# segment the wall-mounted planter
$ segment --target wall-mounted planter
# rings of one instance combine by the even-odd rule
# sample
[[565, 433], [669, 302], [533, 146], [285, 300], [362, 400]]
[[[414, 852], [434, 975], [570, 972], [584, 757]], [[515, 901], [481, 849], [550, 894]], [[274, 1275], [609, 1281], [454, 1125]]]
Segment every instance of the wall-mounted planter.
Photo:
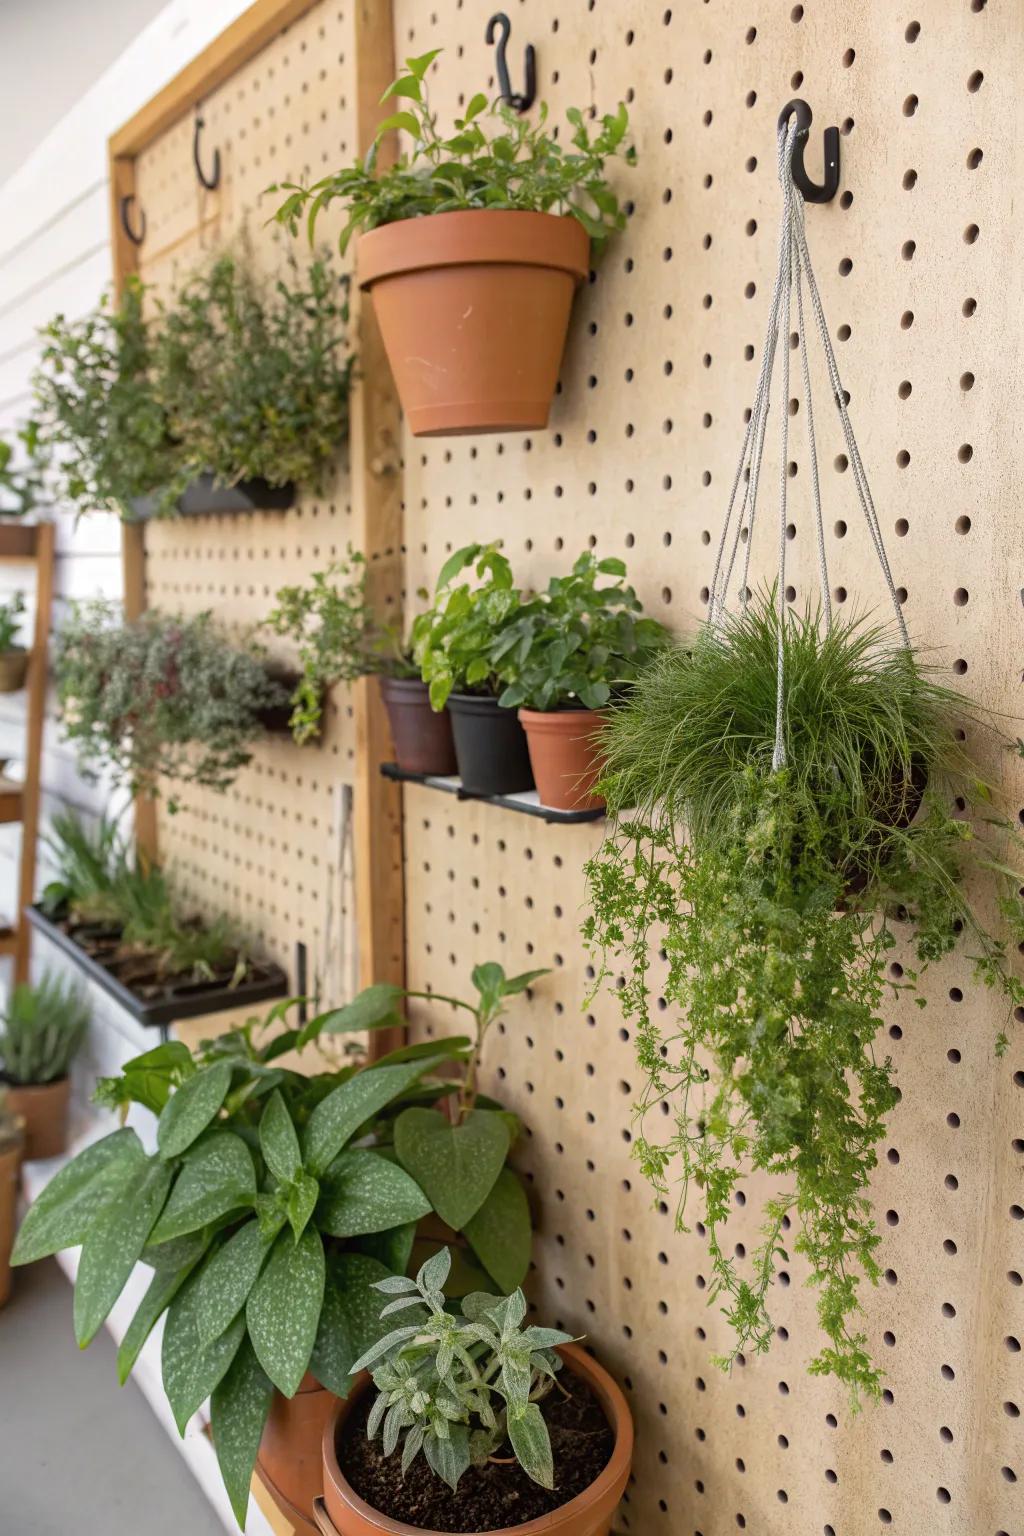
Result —
[[448, 701], [458, 768], [464, 789], [470, 794], [487, 796], [504, 795], [532, 789], [534, 784], [526, 736], [515, 710], [502, 708], [493, 696], [452, 693]]
[[595, 737], [603, 722], [600, 713], [582, 709], [562, 709], [545, 712], [521, 709], [517, 712], [527, 735], [530, 759], [541, 803], [562, 810], [598, 810], [605, 802], [592, 791], [602, 769], [601, 753]]
[[0, 1081], [6, 1088], [7, 1103], [13, 1112], [24, 1120], [24, 1157], [31, 1160], [52, 1158], [63, 1154], [67, 1147], [67, 1126], [70, 1089], [70, 1079], [66, 1076], [51, 1082], [38, 1084], [13, 1084], [0, 1074]]
[[29, 659], [29, 652], [21, 648], [0, 652], [0, 694], [20, 691], [24, 686], [26, 678]]
[[380, 680], [381, 693], [389, 719], [398, 767], [405, 773], [441, 776], [453, 775], [457, 769], [451, 722], [447, 709], [437, 712], [430, 707], [428, 686], [418, 679], [393, 678], [382, 676]]
[[75, 961], [84, 973], [143, 1026], [160, 1026], [231, 1009], [241, 1008], [289, 995], [288, 980], [284, 971], [274, 963], [249, 961], [244, 977], [232, 986], [233, 970], [226, 967], [224, 973], [210, 980], [196, 981], [170, 977], [145, 976], [137, 957], [133, 967], [119, 953], [119, 932], [115, 929], [74, 923], [67, 919], [51, 919], [35, 904], [24, 909], [29, 922]]
[[370, 291], [403, 408], [413, 436], [435, 436], [545, 428], [562, 358], [574, 293], [589, 277], [590, 238], [575, 217], [511, 210], [469, 210], [431, 215], [384, 225], [361, 236], [358, 245], [358, 282]]
[[[272, 486], [263, 478], [244, 479], [231, 486], [217, 485], [212, 474], [203, 474], [188, 486], [175, 504], [178, 515], [205, 515], [223, 513], [232, 514], [257, 511], [284, 511], [294, 506], [297, 496], [297, 486], [291, 482], [281, 486]], [[131, 502], [134, 520], [148, 520], [157, 516], [157, 503], [154, 497], [139, 497]]]

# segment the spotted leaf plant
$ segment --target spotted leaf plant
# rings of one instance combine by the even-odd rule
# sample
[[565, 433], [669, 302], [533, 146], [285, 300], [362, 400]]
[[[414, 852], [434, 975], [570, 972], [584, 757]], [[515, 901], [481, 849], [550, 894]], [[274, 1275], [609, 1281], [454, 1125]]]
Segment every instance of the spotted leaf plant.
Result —
[[449, 1311], [444, 1292], [452, 1266], [451, 1252], [444, 1248], [422, 1266], [414, 1280], [396, 1275], [375, 1283], [374, 1289], [393, 1298], [381, 1309], [381, 1322], [400, 1315], [403, 1321], [380, 1338], [357, 1361], [352, 1370], [370, 1369], [377, 1392], [366, 1426], [371, 1440], [381, 1433], [384, 1454], [391, 1457], [401, 1444], [403, 1476], [421, 1451], [432, 1471], [456, 1491], [461, 1477], [471, 1465], [482, 1465], [498, 1455], [506, 1441], [529, 1478], [548, 1490], [554, 1487], [554, 1467], [549, 1435], [540, 1404], [556, 1384], [561, 1362], [555, 1347], [572, 1342], [571, 1336], [555, 1329], [524, 1325], [528, 1307], [521, 1289], [504, 1298], [477, 1292], [463, 1298], [460, 1312]]

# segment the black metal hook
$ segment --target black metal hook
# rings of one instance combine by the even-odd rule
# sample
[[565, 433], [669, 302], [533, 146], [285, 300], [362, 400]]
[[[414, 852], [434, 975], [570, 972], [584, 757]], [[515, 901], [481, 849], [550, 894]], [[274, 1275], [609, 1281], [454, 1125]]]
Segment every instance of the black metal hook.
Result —
[[131, 210], [135, 202], [135, 195], [130, 193], [123, 196], [120, 200], [120, 220], [123, 231], [129, 240], [136, 246], [140, 246], [145, 239], [147, 225], [145, 211], [141, 212], [139, 230], [133, 228], [131, 222]]
[[811, 180], [804, 165], [804, 153], [813, 116], [811, 108], [805, 100], [795, 98], [785, 106], [779, 116], [778, 128], [783, 129], [792, 115], [796, 115], [797, 131], [793, 146], [791, 163], [794, 182], [808, 203], [826, 203], [832, 200], [838, 191], [840, 176], [840, 136], [838, 127], [827, 127], [824, 132], [824, 183], [819, 185]]
[[221, 160], [219, 148], [214, 151], [212, 172], [209, 177], [204, 173], [200, 156], [200, 139], [204, 124], [204, 117], [197, 111], [194, 124], [193, 147], [193, 160], [198, 180], [205, 189], [212, 191], [218, 187], [221, 174]]
[[506, 57], [506, 48], [511, 32], [511, 21], [505, 12], [494, 13], [488, 22], [485, 37], [487, 44], [494, 43], [496, 30], [500, 29], [501, 34], [498, 39], [496, 51], [496, 65], [501, 99], [518, 112], [526, 112], [533, 104], [536, 97], [536, 58], [534, 46], [528, 43], [525, 49], [525, 91], [521, 94], [512, 92]]

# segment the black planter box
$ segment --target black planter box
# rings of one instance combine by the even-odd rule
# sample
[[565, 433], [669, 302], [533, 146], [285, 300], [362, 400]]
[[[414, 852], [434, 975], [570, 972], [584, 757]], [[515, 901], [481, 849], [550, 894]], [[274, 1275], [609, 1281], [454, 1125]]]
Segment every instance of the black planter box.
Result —
[[85, 975], [99, 986], [141, 1025], [157, 1027], [287, 996], [289, 992], [288, 977], [277, 964], [251, 962], [247, 976], [234, 987], [222, 982], [169, 982], [150, 997], [139, 996], [97, 959], [87, 953], [70, 933], [58, 922], [46, 916], [38, 905], [29, 905], [24, 914], [33, 927], [56, 945], [76, 963]]
[[[295, 483], [289, 482], [281, 486], [272, 486], [262, 478], [245, 479], [232, 486], [216, 485], [212, 474], [203, 474], [191, 483], [177, 500], [176, 507], [178, 515], [198, 515], [263, 511], [283, 511], [292, 507], [298, 497]], [[147, 520], [157, 516], [157, 503], [154, 497], [133, 498], [131, 503], [134, 516], [137, 520]]]

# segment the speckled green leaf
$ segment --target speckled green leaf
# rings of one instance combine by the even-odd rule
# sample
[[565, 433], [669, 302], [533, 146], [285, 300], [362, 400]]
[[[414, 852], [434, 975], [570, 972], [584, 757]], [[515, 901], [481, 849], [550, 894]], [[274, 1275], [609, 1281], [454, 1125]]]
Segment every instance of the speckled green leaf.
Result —
[[416, 1224], [411, 1222], [398, 1227], [360, 1237], [355, 1244], [359, 1251], [380, 1261], [391, 1274], [404, 1275], [408, 1271], [416, 1233]]
[[295, 1240], [299, 1239], [316, 1209], [320, 1188], [318, 1181], [310, 1175], [300, 1171], [288, 1194], [288, 1218]]
[[130, 1129], [122, 1129], [85, 1148], [50, 1181], [34, 1202], [22, 1223], [12, 1257], [14, 1264], [27, 1264], [83, 1242], [95, 1217], [127, 1184], [146, 1162], [145, 1152], [135, 1132]]
[[203, 1227], [185, 1236], [157, 1244], [147, 1243], [141, 1256], [142, 1261], [155, 1269], [179, 1270], [187, 1264], [193, 1264], [205, 1255], [210, 1246], [214, 1233], [214, 1227]]
[[361, 1126], [413, 1082], [438, 1063], [436, 1058], [428, 1057], [406, 1064], [380, 1068], [368, 1068], [335, 1089], [317, 1105], [306, 1126], [303, 1141], [303, 1164], [317, 1178], [327, 1169], [345, 1144]]
[[168, 1309], [162, 1344], [162, 1377], [165, 1392], [180, 1434], [184, 1436], [188, 1422], [211, 1394], [229, 1367], [245, 1334], [245, 1314], [239, 1314], [225, 1332], [205, 1348], [201, 1345], [196, 1320], [196, 1299], [202, 1272], [190, 1278]]
[[260, 1442], [273, 1396], [273, 1385], [260, 1366], [249, 1340], [245, 1338], [226, 1374], [212, 1394], [211, 1423], [214, 1445], [223, 1480], [238, 1524], [244, 1531], [251, 1481]]
[[75, 1285], [73, 1311], [75, 1335], [80, 1347], [85, 1347], [96, 1334], [121, 1292], [141, 1252], [166, 1200], [172, 1177], [171, 1169], [157, 1160], [147, 1160], [130, 1183], [99, 1214], [90, 1226], [83, 1246]]
[[510, 1143], [509, 1127], [501, 1115], [492, 1111], [473, 1110], [462, 1124], [453, 1126], [440, 1111], [422, 1108], [405, 1109], [394, 1124], [395, 1150], [402, 1165], [418, 1183], [431, 1202], [435, 1212], [458, 1232], [482, 1207], [501, 1172]]
[[119, 1383], [123, 1386], [131, 1372], [142, 1348], [156, 1323], [190, 1275], [195, 1265], [195, 1260], [178, 1270], [160, 1269], [155, 1272], [145, 1295], [135, 1313], [118, 1350], [117, 1363]]
[[195, 1317], [200, 1344], [205, 1347], [222, 1334], [244, 1307], [270, 1246], [270, 1241], [262, 1236], [257, 1222], [253, 1220], [242, 1227], [211, 1257], [198, 1281], [195, 1302]]
[[325, 1285], [325, 1262], [323, 1246], [319, 1233], [308, 1227], [296, 1244], [290, 1231], [281, 1232], [248, 1299], [245, 1314], [251, 1339], [259, 1362], [279, 1390], [289, 1397], [294, 1395], [308, 1366], [318, 1330]]
[[264, 1159], [274, 1176], [283, 1184], [290, 1184], [296, 1179], [301, 1167], [301, 1155], [297, 1134], [280, 1090], [275, 1089], [267, 1101], [260, 1122], [259, 1130], [260, 1144]]
[[201, 1142], [187, 1153], [165, 1209], [151, 1237], [152, 1243], [157, 1244], [192, 1232], [231, 1211], [253, 1205], [256, 1197], [255, 1173], [251, 1155], [244, 1141], [230, 1132], [219, 1131], [207, 1134]]
[[417, 1220], [432, 1211], [430, 1203], [417, 1183], [400, 1167], [370, 1150], [355, 1149], [342, 1152], [321, 1180], [317, 1219], [320, 1229], [340, 1238], [384, 1230]]
[[514, 1172], [507, 1167], [502, 1169], [490, 1193], [478, 1211], [465, 1225], [464, 1232], [473, 1250], [502, 1292], [506, 1294], [521, 1286], [529, 1269], [532, 1240], [532, 1226], [528, 1202], [523, 1186]]
[[512, 1449], [527, 1475], [535, 1482], [547, 1489], [554, 1488], [553, 1458], [548, 1430], [540, 1408], [537, 1403], [527, 1403], [520, 1406], [510, 1407], [507, 1417], [507, 1430]]
[[185, 1152], [216, 1116], [226, 1097], [231, 1081], [231, 1065], [223, 1061], [203, 1069], [187, 1079], [168, 1100], [160, 1115], [157, 1130], [157, 1142], [160, 1155], [166, 1159], [178, 1156]]
[[367, 1255], [355, 1252], [328, 1255], [326, 1284], [319, 1328], [309, 1367], [320, 1383], [338, 1396], [346, 1397], [352, 1384], [351, 1365], [389, 1330], [389, 1320], [380, 1321], [380, 1313], [386, 1298], [370, 1287], [389, 1276], [385, 1266]]

